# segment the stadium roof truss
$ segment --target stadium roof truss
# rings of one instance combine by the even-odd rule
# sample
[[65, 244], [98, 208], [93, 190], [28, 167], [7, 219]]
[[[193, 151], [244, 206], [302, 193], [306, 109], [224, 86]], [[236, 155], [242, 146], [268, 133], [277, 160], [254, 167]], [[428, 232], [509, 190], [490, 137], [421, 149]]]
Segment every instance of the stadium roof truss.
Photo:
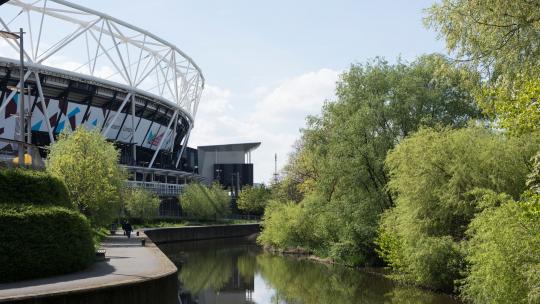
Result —
[[[205, 80], [201, 70], [192, 59], [174, 45], [142, 29], [102, 13], [62, 0], [11, 0], [2, 5], [0, 19], [0, 30], [15, 32], [20, 28], [25, 29], [24, 44], [24, 60], [28, 69], [24, 76], [25, 81], [33, 74], [37, 80], [41, 103], [45, 102], [39, 79], [39, 71], [52, 71], [83, 78], [93, 82], [120, 88], [126, 91], [126, 95], [117, 113], [121, 112], [128, 100], [136, 95], [144, 95], [160, 101], [174, 108], [174, 113], [168, 124], [167, 134], [172, 131], [170, 126], [182, 111], [190, 121], [190, 126], [182, 148], [182, 152], [189, 138], [190, 132], [193, 126]], [[17, 41], [6, 39], [0, 39], [0, 57], [4, 57], [15, 64], [19, 54], [19, 45]], [[149, 165], [150, 169], [164, 140], [164, 135]], [[46, 120], [51, 142], [55, 142], [51, 128]], [[6, 99], [10, 100], [16, 94], [14, 90]], [[0, 108], [6, 106], [6, 101]]]
[[[25, 29], [24, 54], [26, 64], [30, 66], [42, 65], [60, 69], [83, 75], [98, 82], [111, 82], [122, 85], [128, 92], [154, 96], [163, 101], [176, 105], [189, 115], [193, 123], [204, 84], [204, 78], [200, 69], [193, 60], [174, 45], [146, 31], [102, 13], [62, 0], [11, 0], [3, 5], [0, 17], [0, 29], [13, 32], [21, 28]], [[19, 46], [16, 41], [4, 39], [12, 47], [9, 55], [2, 48], [0, 53], [3, 57], [18, 58]]]

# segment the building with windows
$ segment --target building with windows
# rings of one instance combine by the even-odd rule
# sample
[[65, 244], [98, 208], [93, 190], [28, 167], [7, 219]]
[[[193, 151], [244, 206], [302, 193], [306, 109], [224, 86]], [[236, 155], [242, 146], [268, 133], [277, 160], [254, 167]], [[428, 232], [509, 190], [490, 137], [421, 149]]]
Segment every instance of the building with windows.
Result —
[[243, 186], [248, 185], [253, 186], [253, 165], [251, 161], [251, 152], [260, 146], [260, 142], [245, 143], [218, 145], [198, 146], [197, 150], [198, 154], [198, 166], [200, 175], [204, 178], [204, 182], [208, 184], [214, 182], [218, 182], [224, 187], [229, 189], [232, 197], [236, 198]]

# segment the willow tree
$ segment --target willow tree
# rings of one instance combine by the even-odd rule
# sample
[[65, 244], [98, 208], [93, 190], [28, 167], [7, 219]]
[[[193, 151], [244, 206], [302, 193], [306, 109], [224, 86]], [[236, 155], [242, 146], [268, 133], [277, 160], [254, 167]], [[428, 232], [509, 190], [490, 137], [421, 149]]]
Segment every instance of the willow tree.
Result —
[[540, 30], [540, 5], [539, 1], [517, 0], [510, 1], [500, 0], [444, 0], [435, 4], [427, 10], [426, 25], [437, 30], [446, 43], [448, 48], [462, 63], [475, 66], [485, 73], [486, 79], [484, 90], [480, 92], [479, 99], [484, 110], [498, 120], [502, 127], [516, 133], [523, 133], [537, 130], [540, 123], [540, 107], [538, 101], [540, 97], [540, 46], [538, 42]]
[[112, 143], [108, 142], [98, 131], [88, 131], [83, 127], [79, 127], [72, 133], [62, 133], [54, 144], [50, 148], [46, 163], [47, 171], [64, 182], [68, 190], [70, 198], [80, 211], [89, 218], [93, 226], [99, 226], [109, 224], [118, 213], [120, 206], [120, 192], [126, 177], [124, 170], [118, 165], [119, 153]]
[[497, 207], [499, 204], [481, 200], [486, 194], [501, 193], [517, 201], [526, 189], [526, 180], [531, 164], [528, 160], [535, 154], [540, 141], [540, 135], [518, 137], [508, 136], [494, 131], [476, 127], [471, 127], [457, 130], [445, 129], [423, 129], [403, 141], [387, 155], [386, 163], [390, 176], [388, 187], [396, 196], [396, 207], [386, 211], [382, 221], [378, 243], [381, 248], [380, 252], [392, 268], [397, 271], [399, 278], [432, 288], [453, 291], [455, 281], [462, 278], [465, 268], [465, 257], [462, 249], [467, 242], [466, 231], [471, 221], [484, 209], [490, 207]]

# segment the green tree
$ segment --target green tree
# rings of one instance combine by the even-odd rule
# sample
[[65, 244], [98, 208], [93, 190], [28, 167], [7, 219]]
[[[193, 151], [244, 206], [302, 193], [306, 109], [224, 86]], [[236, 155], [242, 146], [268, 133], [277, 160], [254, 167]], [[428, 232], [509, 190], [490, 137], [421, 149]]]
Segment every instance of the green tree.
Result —
[[262, 214], [270, 198], [270, 190], [263, 185], [251, 187], [249, 186], [243, 189], [239, 196], [237, 204], [239, 209], [245, 212], [258, 214]]
[[135, 217], [141, 219], [145, 222], [149, 221], [157, 216], [160, 204], [160, 200], [158, 196], [150, 192], [143, 189], [125, 189], [123, 198], [125, 207], [131, 217]]
[[[379, 263], [373, 242], [376, 236], [380, 213], [394, 205], [394, 198], [385, 190], [388, 179], [384, 166], [384, 160], [388, 151], [404, 138], [413, 133], [421, 126], [443, 125], [462, 128], [471, 119], [481, 117], [470, 91], [481, 83], [477, 73], [468, 69], [455, 67], [443, 55], [425, 55], [410, 63], [399, 62], [392, 65], [379, 57], [363, 65], [354, 65], [342, 75], [336, 90], [337, 101], [325, 104], [320, 117], [308, 117], [306, 128], [302, 132], [301, 145], [285, 178], [293, 178], [305, 198], [299, 203], [310, 212], [301, 213], [313, 219], [312, 240], [321, 240], [314, 249], [319, 255], [330, 256], [345, 263], [359, 265]], [[266, 218], [278, 221], [278, 215]], [[301, 247], [307, 244], [296, 244]]]
[[97, 131], [89, 131], [81, 127], [69, 134], [65, 133], [61, 134], [56, 142], [50, 148], [46, 163], [47, 171], [64, 182], [68, 190], [71, 201], [77, 206], [80, 211], [88, 217], [94, 227], [109, 224], [118, 213], [120, 206], [120, 192], [126, 177], [124, 170], [118, 165], [118, 152], [112, 143], [107, 142], [105, 138]]
[[465, 256], [461, 249], [467, 237], [465, 231], [478, 212], [490, 206], [480, 200], [487, 193], [503, 193], [517, 200], [526, 188], [526, 181], [530, 166], [529, 160], [534, 154], [540, 142], [538, 134], [521, 137], [509, 137], [504, 134], [476, 127], [454, 130], [446, 128], [438, 130], [430, 129], [423, 129], [403, 141], [388, 154], [386, 162], [391, 177], [387, 187], [397, 198], [395, 208], [386, 211], [383, 217], [377, 244], [381, 247], [380, 253], [393, 269], [399, 273], [396, 277], [432, 288], [453, 291], [455, 280], [460, 279], [465, 265]]
[[427, 10], [426, 24], [437, 30], [445, 40], [448, 48], [464, 63], [473, 65], [488, 72], [483, 90], [479, 92], [478, 99], [485, 112], [493, 117], [504, 128], [516, 133], [530, 132], [538, 129], [540, 112], [538, 101], [540, 97], [540, 46], [537, 41], [540, 30], [540, 5], [537, 1], [519, 0], [510, 1], [498, 0], [443, 0]]
[[540, 5], [537, 1], [519, 0], [508, 1], [502, 0], [443, 0], [438, 3], [434, 4], [427, 10], [426, 25], [437, 30], [444, 39], [449, 50], [455, 52], [458, 58], [492, 70], [498, 75], [504, 74], [513, 76], [522, 73], [526, 70], [536, 70], [540, 65], [540, 46], [537, 42], [540, 29]]
[[191, 183], [185, 187], [179, 199], [182, 209], [189, 217], [205, 220], [214, 220], [224, 217], [231, 213], [230, 204], [230, 198], [226, 191], [222, 189], [218, 183], [214, 183], [209, 187], [207, 187], [198, 183]]

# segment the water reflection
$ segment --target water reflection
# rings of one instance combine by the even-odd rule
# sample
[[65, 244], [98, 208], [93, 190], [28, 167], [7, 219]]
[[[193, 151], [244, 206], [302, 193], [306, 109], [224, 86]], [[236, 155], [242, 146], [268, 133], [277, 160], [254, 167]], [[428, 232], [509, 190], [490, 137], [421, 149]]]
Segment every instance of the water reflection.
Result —
[[180, 269], [179, 273], [180, 287], [179, 293], [182, 304], [198, 303], [205, 304], [254, 303], [260, 304], [273, 303], [283, 304], [348, 303], [389, 303], [454, 304], [459, 303], [449, 297], [415, 288], [397, 285], [381, 277], [345, 267], [321, 264], [306, 260], [275, 255], [264, 252], [250, 240], [243, 239], [218, 240], [165, 244], [160, 247]]

